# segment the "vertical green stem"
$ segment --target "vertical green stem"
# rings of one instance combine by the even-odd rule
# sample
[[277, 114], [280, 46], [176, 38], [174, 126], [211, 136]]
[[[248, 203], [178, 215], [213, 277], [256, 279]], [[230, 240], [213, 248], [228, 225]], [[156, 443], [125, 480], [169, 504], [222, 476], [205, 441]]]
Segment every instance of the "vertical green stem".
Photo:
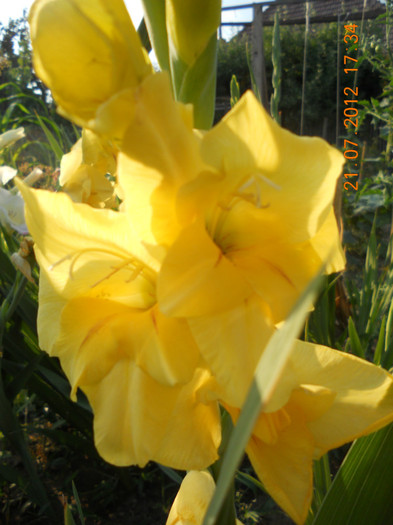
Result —
[[279, 107], [281, 96], [281, 83], [282, 79], [281, 60], [280, 29], [278, 11], [274, 18], [274, 23], [272, 47], [272, 55], [273, 73], [272, 77], [273, 93], [271, 99], [271, 113], [273, 118], [280, 124], [281, 120], [279, 112]]
[[303, 61], [302, 88], [301, 114], [300, 131], [300, 135], [303, 135], [304, 127], [304, 118], [305, 100], [306, 78], [307, 56], [308, 42], [309, 28], [310, 14], [309, 16], [310, 3], [306, 1], [306, 11], [305, 30], [304, 53]]
[[[219, 450], [219, 459], [210, 467], [215, 481], [217, 481], [222, 465], [223, 459], [233, 427], [230, 415], [224, 410], [221, 411], [222, 433], [222, 441]], [[220, 512], [216, 521], [216, 525], [236, 525], [236, 515], [234, 495], [235, 495], [234, 484], [234, 480], [233, 478], [229, 488]]]

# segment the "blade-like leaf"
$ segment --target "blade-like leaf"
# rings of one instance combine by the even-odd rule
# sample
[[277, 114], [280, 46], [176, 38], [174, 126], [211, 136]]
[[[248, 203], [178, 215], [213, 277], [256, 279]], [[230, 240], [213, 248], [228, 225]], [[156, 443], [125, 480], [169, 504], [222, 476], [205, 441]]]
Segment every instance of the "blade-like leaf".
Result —
[[169, 61], [168, 40], [167, 35], [165, 15], [165, 0], [142, 0], [145, 16], [145, 20], [150, 40], [156, 55], [161, 70], [170, 71]]
[[336, 476], [326, 497], [312, 525], [385, 525], [393, 523], [393, 423], [377, 432], [359, 439], [353, 444]]

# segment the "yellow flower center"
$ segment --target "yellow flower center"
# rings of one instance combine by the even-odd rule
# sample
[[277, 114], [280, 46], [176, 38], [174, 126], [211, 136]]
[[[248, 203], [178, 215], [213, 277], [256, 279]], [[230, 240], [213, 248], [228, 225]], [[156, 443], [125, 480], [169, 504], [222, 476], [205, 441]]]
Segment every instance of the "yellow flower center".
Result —
[[237, 206], [245, 203], [255, 209], [256, 212], [268, 208], [271, 203], [263, 201], [263, 184], [267, 185], [280, 192], [281, 188], [261, 173], [256, 172], [243, 179], [235, 191], [227, 195], [226, 198], [220, 200], [207, 221], [207, 229], [215, 243], [221, 250], [223, 255], [237, 248], [233, 242], [232, 227], [228, 226], [229, 219], [233, 219], [233, 213]]

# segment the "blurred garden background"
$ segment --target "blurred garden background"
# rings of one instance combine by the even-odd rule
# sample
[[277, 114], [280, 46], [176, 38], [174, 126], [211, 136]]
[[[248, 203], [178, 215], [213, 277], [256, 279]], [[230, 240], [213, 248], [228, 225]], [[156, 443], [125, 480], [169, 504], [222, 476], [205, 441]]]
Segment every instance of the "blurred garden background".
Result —
[[[216, 121], [230, 109], [232, 98], [258, 85], [267, 105], [274, 105], [283, 126], [296, 133], [321, 136], [342, 150], [346, 139], [358, 144], [357, 188], [344, 189], [340, 180], [336, 207], [347, 259], [347, 269], [343, 275], [327, 278], [316, 307], [306, 323], [303, 338], [363, 357], [389, 370], [393, 367], [393, 177], [393, 3], [389, 1], [322, 1], [308, 2], [277, 2], [274, 11], [262, 4], [262, 28], [251, 23], [239, 24], [241, 16], [221, 27], [218, 48], [217, 99]], [[57, 360], [40, 351], [36, 331], [38, 270], [28, 241], [2, 224], [0, 240], [0, 524], [31, 524], [84, 523], [88, 525], [164, 523], [183, 474], [151, 463], [145, 469], [112, 467], [99, 457], [94, 447], [92, 433], [92, 413], [85, 397], [80, 393], [76, 404], [70, 400], [70, 388]], [[58, 115], [49, 90], [34, 73], [27, 20], [25, 15], [0, 25], [0, 134], [23, 126], [26, 137], [0, 152], [1, 165], [12, 166], [22, 178], [38, 167], [44, 174], [36, 186], [57, 190], [60, 161], [80, 136], [80, 129]], [[236, 479], [236, 502], [239, 517], [245, 525], [292, 523], [265, 493], [246, 459]], [[392, 446], [391, 427], [378, 432], [378, 445], [372, 461], [364, 465], [375, 488], [382, 463], [385, 467], [383, 479], [377, 487], [378, 497], [387, 501], [382, 514], [375, 516], [375, 524], [393, 523], [393, 468], [387, 468], [385, 446]], [[331, 494], [340, 487], [333, 480], [350, 474], [367, 454], [361, 443], [351, 458], [339, 469], [348, 447], [332, 452], [325, 462], [332, 476], [318, 476], [318, 464], [315, 471], [314, 515]], [[344, 127], [345, 87], [356, 88], [357, 131]], [[29, 281], [11, 262], [11, 255], [21, 251], [33, 271]], [[348, 494], [348, 507], [370, 495], [370, 486], [365, 483]], [[344, 24], [355, 24], [359, 42], [346, 50]], [[344, 73], [343, 57], [346, 53], [357, 59], [358, 71], [350, 75]], [[263, 64], [255, 73], [255, 60], [261, 60], [262, 48]], [[317, 9], [328, 4], [332, 9], [322, 13]], [[140, 32], [147, 47], [146, 34], [141, 23]], [[355, 172], [353, 161], [346, 171]]]

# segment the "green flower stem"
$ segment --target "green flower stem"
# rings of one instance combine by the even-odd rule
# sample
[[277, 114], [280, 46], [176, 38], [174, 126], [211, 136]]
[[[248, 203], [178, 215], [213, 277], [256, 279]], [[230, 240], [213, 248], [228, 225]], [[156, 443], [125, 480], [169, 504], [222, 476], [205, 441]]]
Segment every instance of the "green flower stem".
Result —
[[[210, 468], [215, 481], [217, 481], [221, 468], [225, 451], [226, 450], [233, 427], [230, 415], [222, 408], [221, 414], [222, 432], [222, 441], [219, 450], [219, 459]], [[234, 478], [232, 480], [227, 493], [216, 522], [216, 525], [236, 525], [236, 515], [234, 495], [235, 495], [235, 491]]]

